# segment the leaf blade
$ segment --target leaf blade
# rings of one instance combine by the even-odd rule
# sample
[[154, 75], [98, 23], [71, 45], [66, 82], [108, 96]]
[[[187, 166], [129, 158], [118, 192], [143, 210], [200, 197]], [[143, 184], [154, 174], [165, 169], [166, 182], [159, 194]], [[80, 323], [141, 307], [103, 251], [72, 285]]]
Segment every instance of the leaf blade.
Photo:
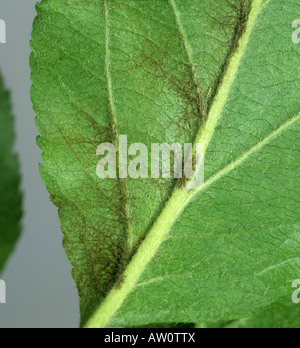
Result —
[[[79, 1], [60, 2], [47, 0], [37, 6], [38, 16], [34, 24], [32, 45], [33, 53], [31, 59], [33, 88], [32, 98], [37, 116], [37, 123], [43, 138], [39, 139], [39, 144], [44, 152], [43, 157], [47, 169], [42, 169], [42, 175], [54, 202], [60, 209], [60, 217], [65, 238], [65, 247], [74, 267], [74, 275], [81, 295], [82, 321], [85, 322], [107, 291], [116, 280], [122, 266], [131, 255], [131, 250], [138, 245], [155, 219], [174, 186], [172, 181], [127, 181], [127, 191], [131, 194], [123, 198], [118, 183], [110, 182], [100, 183], [94, 171], [97, 161], [94, 150], [102, 142], [116, 142], [110, 134], [111, 124], [112, 100], [118, 118], [119, 134], [128, 134], [128, 141], [150, 144], [159, 140], [188, 142], [192, 140], [202, 113], [198, 100], [188, 58], [169, 4], [165, 1], [148, 2], [124, 1], [91, 1], [84, 5]], [[207, 80], [213, 85], [219, 74], [219, 61], [211, 63], [214, 73]], [[228, 23], [227, 38], [234, 35], [235, 21]], [[226, 59], [227, 47], [220, 49], [218, 60]], [[123, 18], [132, 18], [129, 31]], [[163, 111], [159, 105], [167, 105], [169, 118], [165, 117], [166, 107]], [[169, 34], [171, 29], [172, 34], [168, 40], [161, 42], [161, 38]], [[141, 14], [146, 14], [146, 23], [140, 22]], [[130, 211], [124, 209], [127, 200], [130, 201]], [[111, 215], [110, 222], [100, 216]], [[141, 120], [140, 115], [155, 115]], [[83, 154], [76, 143], [84, 145]], [[124, 30], [115, 30], [124, 22]], [[183, 66], [180, 70], [173, 68], [179, 63]], [[80, 173], [76, 178], [71, 176], [72, 172]], [[111, 236], [116, 230], [115, 240], [111, 241]], [[132, 219], [127, 217], [134, 216], [134, 224], [129, 224]], [[110, 69], [112, 59], [114, 63], [114, 70]], [[86, 90], [80, 86], [86, 85], [90, 86]], [[132, 130], [131, 123], [137, 124]], [[85, 134], [81, 134], [81, 129], [85, 129]], [[148, 31], [149, 26], [153, 28], [152, 32]], [[75, 71], [77, 80], [72, 77]], [[60, 36], [60, 45], [56, 44]], [[141, 90], [136, 91], [137, 84]], [[103, 226], [99, 232], [98, 226]]]
[[[156, 302], [151, 303], [147, 306], [147, 310], [141, 315], [139, 309], [142, 305], [142, 301], [138, 299], [139, 295], [137, 294], [140, 292], [134, 290], [132, 295], [128, 298], [126, 303], [129, 304], [127, 309], [124, 309], [124, 314], [127, 310], [127, 316], [124, 316], [124, 321], [118, 321], [118, 319], [112, 323], [115, 325], [120, 325], [122, 322], [122, 325], [133, 325], [138, 321], [143, 323], [143, 316], [146, 317], [149, 315], [157, 321], [169, 319], [170, 321], [174, 320], [174, 317], [169, 318], [171, 317], [167, 311], [163, 312], [162, 310], [162, 317], [157, 317], [157, 308], [163, 307]], [[282, 133], [282, 131], [287, 130], [294, 125], [298, 126], [299, 116], [298, 114], [287, 121], [281, 126], [276, 130], [275, 130], [263, 140], [247, 152], [240, 157], [237, 161], [240, 165], [246, 158], [249, 154], [253, 155], [254, 151], [259, 150], [261, 144], [266, 145], [270, 141], [274, 139]], [[196, 321], [200, 322], [201, 321], [213, 320], [224, 319], [222, 320], [232, 319], [231, 316], [235, 315], [239, 317], [243, 316], [246, 313], [235, 313], [231, 308], [231, 312], [227, 312], [226, 314], [228, 317], [221, 318], [217, 316], [219, 314], [215, 312], [215, 317], [212, 318], [208, 317], [201, 317], [199, 313], [194, 313], [195, 317], [189, 317], [184, 311], [184, 309], [181, 305], [181, 314], [179, 310], [173, 310], [175, 316], [177, 320], [182, 321], [187, 320], [187, 322]], [[188, 289], [193, 288], [192, 283], [185, 287], [183, 284], [178, 284], [177, 280], [172, 284], [168, 284], [165, 289], [167, 292], [167, 288], [173, 293], [179, 294], [178, 288], [183, 289], [185, 289], [184, 293], [188, 293]], [[147, 293], [152, 292], [153, 299], [159, 299], [159, 297], [161, 302], [163, 298], [160, 298], [158, 293], [156, 293], [153, 287], [148, 287], [150, 288], [145, 287], [145, 289], [139, 291], [142, 293], [139, 297], [145, 299]], [[159, 272], [164, 272], [167, 274], [171, 274], [172, 272], [168, 270], [166, 264], [164, 271], [162, 266], [155, 262], [153, 262], [154, 265], [148, 267], [154, 270], [159, 270]], [[176, 245], [172, 245], [172, 247], [168, 247], [167, 249], [163, 249], [162, 253], [166, 255], [174, 254], [174, 250], [176, 250]], [[286, 292], [283, 294], [290, 292], [290, 284], [284, 284], [284, 286], [281, 283], [281, 292], [284, 287]], [[193, 304], [188, 302], [186, 298], [184, 300], [182, 297], [180, 303], [184, 303], [188, 308], [192, 308]], [[94, 322], [96, 326], [101, 323], [101, 308], [98, 317], [96, 317]], [[210, 185], [210, 180], [212, 180], [212, 184], [217, 177], [218, 179], [218, 174], [214, 174], [216, 175], [211, 177], [213, 178], [208, 180], [204, 186], [204, 190], [209, 183]], [[231, 169], [235, 166], [234, 162], [225, 167], [224, 172], [228, 174], [227, 170]], [[129, 307], [130, 308], [134, 307], [136, 311], [138, 320], [134, 321], [133, 316], [134, 318], [135, 312], [129, 311]], [[229, 290], [227, 295], [234, 294], [234, 298], [238, 298], [238, 292], [234, 293], [234, 289], [231, 289], [231, 293]], [[203, 305], [198, 307], [203, 309], [205, 313], [209, 312], [210, 308], [206, 308], [204, 303], [201, 304]], [[196, 292], [189, 295], [190, 299], [194, 299], [198, 297]], [[184, 275], [187, 271], [187, 270], [192, 268], [192, 265], [186, 265], [185, 271], [181, 271]], [[209, 298], [210, 294], [205, 292], [200, 294], [205, 297], [203, 298], [205, 299]], [[254, 311], [255, 313], [255, 308], [250, 308], [249, 304], [247, 309], [250, 314]], [[175, 264], [180, 264], [184, 261], [178, 256], [177, 256], [180, 261], [176, 260]], [[293, 172], [294, 176], [293, 181], [296, 187], [297, 177]], [[235, 186], [231, 183], [225, 186], [229, 187], [234, 190]], [[266, 306], [268, 303], [267, 296], [262, 296], [263, 301], [266, 301]], [[206, 211], [203, 215], [209, 216], [213, 212]], [[262, 1], [261, 5], [264, 4], [264, 10], [266, 11], [268, 3], [263, 3]], [[141, 281], [141, 290], [145, 286], [145, 281]], [[297, 232], [297, 223], [294, 227], [294, 225], [290, 226], [291, 229], [295, 229]], [[298, 244], [298, 240], [296, 236], [291, 238], [291, 240], [295, 238], [294, 242]], [[122, 312], [116, 314], [116, 318], [122, 317]], [[193, 216], [185, 220], [197, 220]], [[169, 307], [172, 305], [166, 301], [165, 307]], [[290, 191], [293, 190], [293, 186], [286, 188]], [[208, 287], [209, 291], [214, 287], [212, 282], [212, 286]], [[186, 232], [184, 228], [181, 228], [181, 233]], [[295, 213], [298, 208], [294, 207], [293, 209]], [[142, 260], [142, 256], [140, 254], [138, 259]], [[214, 266], [215, 270], [220, 268], [215, 265]], [[293, 148], [291, 144], [286, 148]], [[296, 261], [293, 267], [296, 268], [297, 263]], [[256, 299], [256, 303], [260, 303], [259, 299]], [[216, 304], [217, 309], [221, 307], [221, 304], [220, 303], [218, 307]], [[230, 303], [230, 298], [227, 298], [227, 302]], [[249, 292], [252, 290], [248, 287], [247, 291]], [[212, 205], [216, 203], [211, 202], [210, 206], [214, 206]], [[178, 252], [182, 253], [182, 247]], [[279, 158], [284, 157], [283, 153]], [[178, 200], [185, 200], [182, 197]], [[223, 139], [219, 135], [218, 139]], [[292, 158], [297, 158], [295, 154]], [[204, 250], [201, 249], [204, 255], [205, 254]], [[297, 273], [293, 276], [297, 278]], [[105, 317], [106, 312], [102, 312]], [[235, 222], [234, 226], [239, 225]], [[252, 283], [255, 284], [255, 278]], [[150, 309], [154, 309], [155, 307], [155, 312]], [[280, 118], [276, 121], [280, 122]], [[292, 283], [292, 275], [290, 280]], [[213, 225], [210, 229], [213, 230]], [[288, 263], [287, 267], [291, 266]], [[293, 147], [297, 149], [296, 145]], [[278, 284], [275, 285], [279, 288]], [[159, 288], [164, 286], [160, 285]], [[243, 73], [243, 79], [245, 76]], [[227, 139], [231, 139], [229, 136]], [[150, 274], [148, 278], [151, 278]], [[193, 215], [197, 216], [196, 213]], [[157, 278], [160, 279], [159, 275]], [[291, 168], [293, 166], [290, 164]], [[194, 252], [196, 255], [196, 250]], [[159, 260], [162, 262], [162, 259]], [[147, 273], [147, 270], [144, 271]], [[239, 160], [242, 159], [242, 161]], [[200, 248], [200, 246], [197, 247]], [[201, 288], [201, 286], [198, 287]], [[243, 295], [246, 296], [246, 294]], [[129, 318], [128, 316], [129, 312]]]
[[272, 305], [264, 311], [260, 313], [253, 317], [236, 321], [228, 324], [225, 328], [299, 328], [299, 307], [291, 302], [289, 297], [284, 298], [277, 303]]
[[[230, 313], [227, 308], [238, 295], [239, 286], [252, 293], [242, 279], [228, 286], [224, 311], [219, 313], [222, 302], [203, 304], [192, 281], [177, 283], [175, 288], [166, 275], [176, 274], [175, 266], [170, 265], [160, 254], [169, 255], [184, 275], [197, 265], [181, 259], [181, 245], [188, 256], [188, 245], [182, 241], [172, 245], [167, 235], [194, 234], [195, 244], [192, 254], [197, 255], [199, 264], [206, 256], [211, 263], [208, 274], [221, 269], [222, 260], [216, 256], [222, 249], [221, 228], [227, 231], [226, 240], [246, 246], [254, 243], [253, 251], [262, 259], [258, 246], [251, 240], [231, 236], [229, 221], [236, 230], [252, 230], [255, 236], [260, 235], [259, 224], [269, 227], [270, 221], [267, 215], [257, 213], [254, 206], [255, 194], [259, 204], [264, 201], [270, 216], [279, 210], [271, 204], [279, 198], [270, 194], [270, 182], [264, 177], [265, 188], [250, 195], [248, 186], [243, 188], [243, 174], [253, 172], [259, 183], [259, 166], [276, 181], [269, 164], [273, 159], [266, 151], [287, 145], [294, 151], [285, 163], [281, 158], [282, 166], [275, 167], [282, 178], [283, 169], [294, 168], [290, 158], [295, 158], [296, 148], [280, 134], [293, 138], [298, 120], [299, 106], [294, 90], [284, 95], [283, 104], [279, 106], [280, 84], [297, 86], [297, 80], [292, 81], [293, 71], [282, 78], [283, 72], [276, 66], [284, 54], [285, 69], [295, 50], [281, 41], [280, 52], [272, 50], [269, 58], [258, 44], [265, 36], [265, 42], [276, 33], [271, 8], [280, 20], [278, 5], [273, 2], [254, 0], [249, 17], [245, 10], [250, 2], [240, 1], [225, 1], [222, 8], [212, 1], [135, 1], [92, 1], [88, 3], [88, 10], [81, 8], [79, 1], [68, 1], [64, 4], [51, 0], [43, 0], [33, 35], [33, 101], [37, 109], [38, 123], [44, 137], [40, 142], [45, 154], [44, 180], [51, 194], [55, 196], [54, 203], [59, 206], [63, 228], [66, 236], [66, 248], [75, 270], [82, 302], [83, 322], [87, 321], [92, 311], [102, 299], [94, 283], [103, 288], [103, 274], [111, 274], [103, 292], [104, 297], [109, 294], [89, 326], [148, 324], [152, 322], [203, 322], [235, 319], [250, 314], [285, 294], [286, 286], [273, 282], [276, 289], [262, 299], [252, 291], [255, 306], [240, 302], [237, 310]], [[95, 183], [87, 190], [87, 174], [82, 162], [78, 167], [80, 153], [88, 168], [88, 174], [92, 173], [96, 158], [91, 159], [95, 146], [107, 139], [102, 137], [109, 128], [105, 122], [113, 112], [118, 134], [129, 134], [129, 142], [141, 142], [148, 145], [157, 140], [169, 142], [188, 142], [196, 138], [205, 142], [207, 149], [206, 162], [207, 184], [198, 197], [178, 187], [171, 196], [175, 183], [126, 180], [126, 195], [120, 192], [113, 200], [122, 203], [118, 211], [118, 203], [105, 210], [105, 202], [97, 197], [90, 203], [85, 193], [95, 196], [103, 189], [93, 173]], [[222, 23], [222, 9], [226, 10], [235, 19], [227, 27], [229, 40], [216, 51], [217, 33], [212, 36], [212, 45], [201, 50], [202, 44], [211, 42], [205, 37], [197, 41], [193, 31], [199, 24], [192, 14], [196, 9], [200, 15], [214, 6], [220, 11], [212, 21], [204, 24]], [[89, 224], [96, 219], [108, 232], [104, 240], [102, 230], [97, 227], [84, 233], [90, 242], [83, 238], [81, 230], [85, 225], [78, 216], [81, 210], [86, 211], [92, 203], [94, 212], [86, 220]], [[297, 243], [297, 220], [286, 219], [279, 213], [285, 223], [277, 232], [282, 239], [291, 230], [287, 243]], [[245, 220], [240, 220], [224, 203], [226, 188], [231, 187], [232, 191], [227, 198], [241, 203], [243, 197], [248, 200], [240, 212]], [[86, 152], [80, 152], [74, 140], [81, 142], [86, 135], [76, 130], [76, 124], [72, 117], [77, 116], [81, 130], [86, 127], [87, 116], [91, 116]], [[269, 274], [273, 270], [270, 262], [297, 269], [297, 259], [293, 256], [286, 264], [279, 259], [273, 259], [273, 248], [268, 248], [270, 259], [263, 262]], [[73, 165], [81, 177], [73, 178], [74, 189], [86, 191], [82, 196], [69, 193], [67, 181], [62, 179]], [[206, 243], [212, 243], [211, 256], [200, 243], [203, 237], [196, 230], [200, 207], [204, 215], [201, 220], [202, 229], [213, 234], [214, 238], [204, 235]], [[114, 229], [106, 229], [107, 221], [98, 217], [101, 208], [110, 218], [121, 211], [122, 215]], [[110, 263], [118, 271], [110, 272], [99, 255], [110, 251], [107, 244], [117, 251], [114, 256], [109, 256]], [[212, 281], [198, 281], [197, 286], [204, 289], [205, 298], [211, 297], [207, 289], [220, 286]], [[226, 272], [234, 278], [228, 264], [231, 258], [240, 256], [234, 249], [227, 255]], [[266, 69], [257, 84], [251, 70], [259, 77], [260, 67], [267, 63], [274, 69]], [[174, 304], [174, 297], [187, 293], [188, 288], [193, 289], [193, 295]], [[263, 292], [262, 280], [258, 280], [254, 271], [252, 282], [258, 292]], [[283, 187], [289, 192], [297, 176], [289, 170], [289, 183]], [[62, 149], [58, 167], [53, 160], [58, 143]], [[290, 17], [296, 5], [288, 3], [284, 8], [286, 17]], [[160, 290], [152, 287], [150, 279], [162, 279]], [[76, 76], [83, 84], [89, 82], [86, 91], [71, 76], [78, 69]], [[51, 54], [44, 46], [43, 40], [53, 39]], [[208, 65], [209, 57], [215, 50], [220, 59]], [[251, 221], [248, 210], [259, 215], [257, 224]], [[115, 194], [117, 185], [109, 187], [105, 198]], [[249, 258], [241, 257], [240, 265], [247, 269]], [[50, 85], [49, 99], [43, 102], [43, 93]], [[111, 241], [113, 230], [118, 232], [119, 240]], [[89, 63], [85, 67], [73, 59], [79, 56], [81, 61]], [[55, 129], [48, 121], [53, 117], [58, 123]], [[81, 50], [67, 43], [79, 41]], [[267, 167], [261, 166], [261, 158], [269, 160]], [[145, 304], [148, 292], [152, 294], [151, 303]], [[289, 32], [279, 20], [284, 36]], [[220, 220], [213, 220], [208, 206]], [[64, 161], [71, 153], [73, 159], [65, 165]], [[203, 133], [197, 134], [199, 124], [203, 126]], [[205, 80], [201, 76], [208, 76], [207, 71], [212, 71], [210, 78]], [[74, 202], [86, 203], [76, 209]], [[169, 300], [164, 295], [169, 290], [172, 294]], [[185, 25], [188, 18], [192, 23], [191, 28]], [[194, 308], [202, 307], [203, 313], [198, 313]], [[252, 190], [252, 176], [247, 176]], [[207, 27], [202, 28], [202, 33], [208, 34]], [[216, 274], [216, 279], [222, 279], [222, 274]], [[222, 205], [223, 213], [218, 210], [218, 205]], [[59, 27], [60, 33], [54, 27], [53, 22]], [[203, 257], [197, 253], [196, 246], [202, 253]], [[92, 272], [95, 266], [100, 272]], [[169, 41], [162, 38], [173, 36]], [[97, 98], [100, 89], [102, 98]], [[235, 268], [236, 276], [241, 274]], [[70, 105], [63, 107], [67, 100]], [[229, 217], [226, 222], [225, 211]], [[134, 253], [132, 261], [126, 266]], [[273, 104], [267, 102], [269, 97]]]
[[20, 222], [22, 213], [21, 211], [22, 199], [19, 189], [20, 183], [19, 164], [17, 156], [13, 152], [14, 139], [13, 120], [8, 92], [5, 90], [2, 76], [0, 76], [0, 120], [1, 124], [0, 135], [0, 227], [0, 272], [2, 272], [6, 264], [9, 257], [12, 253], [14, 249], [21, 232]]

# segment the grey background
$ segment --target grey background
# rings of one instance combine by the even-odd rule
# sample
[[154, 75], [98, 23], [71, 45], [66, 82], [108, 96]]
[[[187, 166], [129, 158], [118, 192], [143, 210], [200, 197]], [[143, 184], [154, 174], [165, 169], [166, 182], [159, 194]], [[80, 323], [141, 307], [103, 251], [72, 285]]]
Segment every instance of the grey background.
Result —
[[35, 6], [36, 0], [0, 0], [0, 18], [6, 22], [7, 36], [7, 44], [0, 44], [0, 66], [8, 87], [12, 92], [12, 100], [16, 121], [15, 127], [17, 135], [16, 148], [20, 158], [23, 176], [22, 190], [25, 194], [24, 203], [23, 234], [15, 252], [8, 264], [4, 273], [1, 277], [7, 284], [7, 305], [0, 304], [0, 328], [77, 327], [79, 322], [78, 296], [75, 284], [71, 276], [71, 266], [62, 247], [62, 235], [56, 209], [49, 200], [49, 196], [40, 178], [38, 164], [41, 160], [41, 153], [36, 144], [35, 138], [38, 134], [34, 121], [35, 117], [30, 99], [30, 76], [29, 61], [30, 49], [29, 44], [33, 20], [36, 15]]

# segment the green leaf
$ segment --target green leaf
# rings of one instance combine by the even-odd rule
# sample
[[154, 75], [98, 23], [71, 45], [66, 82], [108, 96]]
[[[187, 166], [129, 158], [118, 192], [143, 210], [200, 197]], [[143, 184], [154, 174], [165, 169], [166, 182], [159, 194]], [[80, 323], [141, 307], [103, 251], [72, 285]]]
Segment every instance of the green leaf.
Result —
[[272, 305], [268, 308], [260, 313], [252, 317], [247, 319], [243, 319], [235, 321], [226, 325], [225, 328], [299, 328], [300, 306], [293, 304], [290, 300], [290, 296], [283, 298], [280, 302]]
[[[77, 0], [44, 0], [37, 6], [38, 16], [34, 23], [32, 38], [32, 98], [37, 117], [37, 124], [42, 136], [39, 140], [45, 164], [41, 173], [53, 201], [58, 206], [67, 254], [72, 262], [81, 300], [82, 323], [88, 323], [88, 327], [121, 326], [144, 326], [154, 323], [210, 323], [236, 320], [254, 315], [291, 292], [292, 280], [299, 278], [300, 268], [298, 249], [300, 243], [299, 206], [300, 180], [299, 131], [300, 111], [298, 70], [299, 46], [293, 44], [291, 24], [300, 6], [289, 0], [282, 5], [274, 0], [226, 0], [221, 3], [213, 0], [94, 0], [84, 2]], [[149, 147], [153, 143], [203, 143], [205, 148], [205, 184], [197, 190], [187, 190], [182, 180], [164, 179], [99, 179], [95, 173], [99, 158], [95, 153], [99, 144], [109, 142], [118, 147], [118, 135], [128, 135], [128, 144], [143, 143]]]
[[4, 88], [2, 77], [0, 76], [0, 153], [0, 274], [3, 269], [9, 257], [13, 251], [20, 234], [20, 226], [22, 198], [19, 189], [20, 182], [19, 165], [17, 157], [13, 152], [14, 139], [13, 122], [13, 117], [11, 111], [11, 107], [9, 99], [9, 94]]

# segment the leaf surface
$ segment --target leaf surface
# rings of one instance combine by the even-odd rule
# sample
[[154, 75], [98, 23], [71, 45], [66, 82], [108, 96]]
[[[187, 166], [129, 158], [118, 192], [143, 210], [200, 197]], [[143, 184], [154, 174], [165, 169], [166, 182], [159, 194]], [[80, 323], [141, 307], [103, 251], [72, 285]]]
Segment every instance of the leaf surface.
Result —
[[[291, 24], [300, 6], [289, 0], [283, 4], [273, 0], [231, 0], [220, 2], [209, 0], [93, 0], [84, 2], [77, 0], [44, 0], [37, 6], [38, 16], [34, 23], [31, 64], [32, 70], [32, 98], [37, 116], [37, 124], [42, 135], [39, 141], [45, 165], [41, 172], [53, 201], [59, 208], [66, 251], [74, 267], [74, 273], [81, 299], [82, 323], [86, 323], [101, 302], [103, 302], [87, 326], [139, 326], [154, 323], [179, 323], [229, 321], [251, 316], [290, 293], [293, 280], [299, 278], [299, 171], [300, 163], [298, 138], [300, 114], [298, 66], [299, 48], [291, 41]], [[205, 145], [205, 184], [197, 190], [188, 190], [174, 179], [99, 179], [96, 174], [98, 144], [109, 142], [118, 147], [119, 135], [127, 135], [129, 144], [175, 143], [201, 142]]]
[[290, 295], [282, 299], [277, 303], [273, 304], [266, 309], [252, 317], [235, 321], [226, 325], [225, 328], [284, 328], [299, 328], [299, 324], [300, 306], [295, 304], [290, 301]]
[[20, 232], [21, 207], [22, 203], [21, 195], [19, 189], [20, 182], [19, 163], [17, 158], [13, 151], [14, 140], [13, 119], [9, 97], [9, 93], [5, 90], [3, 81], [1, 75], [0, 77], [0, 154], [0, 273], [1, 273], [9, 257], [13, 251], [17, 240], [19, 238]]

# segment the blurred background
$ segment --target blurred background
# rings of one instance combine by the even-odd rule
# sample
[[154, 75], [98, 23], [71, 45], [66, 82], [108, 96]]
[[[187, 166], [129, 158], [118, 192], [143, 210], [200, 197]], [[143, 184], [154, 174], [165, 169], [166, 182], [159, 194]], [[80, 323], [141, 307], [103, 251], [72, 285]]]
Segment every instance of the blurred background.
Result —
[[39, 175], [38, 163], [41, 162], [41, 152], [36, 144], [36, 138], [38, 134], [35, 124], [30, 95], [30, 72], [29, 63], [30, 49], [29, 44], [33, 20], [36, 15], [35, 6], [37, 0], [0, 0], [0, 18], [6, 22], [7, 38], [7, 44], [0, 44], [0, 65], [6, 84], [12, 95], [13, 112], [15, 116], [15, 129], [17, 137], [16, 150], [20, 158], [22, 174], [22, 190], [24, 194], [24, 212], [22, 237], [1, 278], [6, 281], [7, 291], [7, 305], [0, 304], [0, 328], [42, 328], [79, 327], [79, 308], [77, 290], [71, 275], [71, 266], [62, 247], [62, 235], [58, 218], [57, 210], [49, 200], [49, 195]]

